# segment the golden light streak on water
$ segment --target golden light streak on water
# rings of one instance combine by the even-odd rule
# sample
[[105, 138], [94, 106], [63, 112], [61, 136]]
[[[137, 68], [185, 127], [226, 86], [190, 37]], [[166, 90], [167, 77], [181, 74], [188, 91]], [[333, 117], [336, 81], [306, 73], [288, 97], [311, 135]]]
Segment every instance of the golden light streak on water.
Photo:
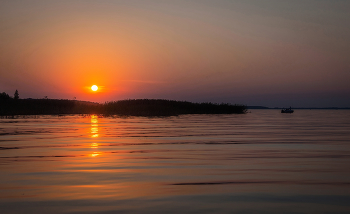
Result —
[[92, 143], [90, 148], [96, 149], [97, 147], [98, 149], [98, 143]]
[[100, 152], [93, 152], [91, 155], [91, 157], [96, 157], [100, 155], [102, 153]]

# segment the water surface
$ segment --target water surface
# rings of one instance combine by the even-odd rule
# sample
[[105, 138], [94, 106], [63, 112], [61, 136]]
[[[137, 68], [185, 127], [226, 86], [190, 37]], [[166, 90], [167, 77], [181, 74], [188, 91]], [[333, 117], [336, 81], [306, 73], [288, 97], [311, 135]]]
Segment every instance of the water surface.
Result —
[[0, 119], [0, 213], [181, 213], [350, 213], [350, 110], [297, 110], [292, 114], [282, 114], [277, 110], [252, 110], [251, 113], [239, 115], [185, 115], [177, 117], [152, 118], [140, 117], [104, 117], [96, 115], [42, 116], [21, 116]]

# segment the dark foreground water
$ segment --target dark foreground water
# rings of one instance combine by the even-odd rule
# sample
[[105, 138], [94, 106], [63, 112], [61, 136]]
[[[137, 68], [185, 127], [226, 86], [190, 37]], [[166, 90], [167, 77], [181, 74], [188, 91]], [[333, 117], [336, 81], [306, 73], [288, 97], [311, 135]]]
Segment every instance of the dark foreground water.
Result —
[[0, 213], [195, 213], [350, 213], [350, 110], [297, 110], [292, 114], [282, 114], [277, 110], [253, 110], [245, 115], [188, 115], [164, 118], [104, 118], [96, 115], [80, 116], [32, 116], [0, 119]]

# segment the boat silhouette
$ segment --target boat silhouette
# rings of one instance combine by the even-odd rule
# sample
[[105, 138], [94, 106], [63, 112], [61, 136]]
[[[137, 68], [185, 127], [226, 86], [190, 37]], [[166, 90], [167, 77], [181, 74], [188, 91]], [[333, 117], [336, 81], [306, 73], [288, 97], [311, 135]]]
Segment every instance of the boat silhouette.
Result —
[[283, 109], [282, 108], [281, 113], [292, 113], [295, 111], [290, 108], [292, 107], [289, 108]]

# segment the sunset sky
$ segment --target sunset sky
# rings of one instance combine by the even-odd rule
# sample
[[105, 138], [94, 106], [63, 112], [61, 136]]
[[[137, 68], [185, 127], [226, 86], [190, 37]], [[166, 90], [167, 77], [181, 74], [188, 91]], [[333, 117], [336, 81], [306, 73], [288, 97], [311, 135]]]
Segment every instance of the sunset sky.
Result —
[[[86, 100], [100, 102], [124, 99], [149, 98], [184, 100], [198, 102], [224, 102], [275, 107], [329, 107], [334, 106], [350, 108], [350, 1], [346, 0], [200, 0], [127, 0], [123, 1], [111, 0], [56, 0], [2, 0], [0, 4], [0, 92], [6, 92], [12, 96], [17, 88], [21, 98], [48, 98]], [[92, 84], [100, 88], [95, 93], [91, 89]]]

